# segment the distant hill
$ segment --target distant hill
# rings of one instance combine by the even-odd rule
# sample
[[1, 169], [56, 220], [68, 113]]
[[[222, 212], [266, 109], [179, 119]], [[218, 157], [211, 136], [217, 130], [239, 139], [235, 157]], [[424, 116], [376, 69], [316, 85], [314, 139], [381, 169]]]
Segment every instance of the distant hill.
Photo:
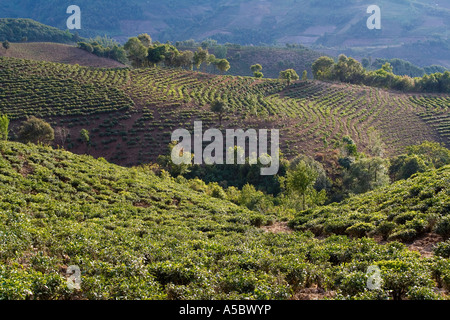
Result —
[[[79, 31], [82, 36], [102, 35], [107, 34], [122, 40], [143, 32], [151, 34], [154, 39], [162, 42], [182, 40], [193, 38], [197, 40], [213, 38], [222, 43], [228, 42], [249, 45], [298, 43], [310, 46], [321, 46], [340, 50], [351, 49], [359, 49], [373, 52], [372, 57], [405, 59], [421, 66], [436, 64], [450, 67], [450, 61], [442, 55], [450, 26], [450, 5], [448, 0], [380, 0], [375, 3], [381, 7], [382, 25], [381, 30], [370, 30], [365, 26], [369, 15], [366, 11], [370, 3], [359, 0], [322, 0], [316, 1], [302, 0], [199, 0], [194, 2], [182, 0], [161, 1], [135, 0], [100, 0], [94, 1], [80, 0], [76, 2], [82, 9], [83, 28]], [[18, 2], [3, 4], [0, 12], [10, 17], [29, 17], [36, 20], [62, 29], [66, 29], [66, 11], [68, 4], [63, 1], [31, 0], [22, 0]], [[428, 52], [420, 43], [438, 40], [437, 46]], [[414, 52], [408, 50], [409, 46], [415, 48]], [[391, 51], [393, 55], [386, 56]]]
[[10, 42], [45, 42], [68, 43], [73, 43], [81, 39], [75, 35], [57, 28], [48, 26], [30, 19], [16, 19], [2, 18], [0, 21], [0, 41], [8, 40]]
[[52, 43], [35, 42], [31, 43], [12, 43], [10, 49], [6, 50], [0, 47], [0, 56], [34, 60], [41, 61], [45, 61], [70, 64], [77, 64], [81, 66], [91, 67], [114, 68], [126, 67], [126, 66], [114, 60], [100, 57], [71, 45]]

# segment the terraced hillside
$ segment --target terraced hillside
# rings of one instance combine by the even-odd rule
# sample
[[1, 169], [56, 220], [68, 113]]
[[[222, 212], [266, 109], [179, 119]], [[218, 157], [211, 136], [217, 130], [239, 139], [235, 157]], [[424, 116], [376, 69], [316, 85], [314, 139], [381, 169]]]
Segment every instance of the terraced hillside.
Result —
[[[273, 233], [257, 226], [261, 223], [269, 226], [277, 217], [259, 214], [192, 189], [189, 182], [166, 177], [158, 177], [145, 168], [125, 168], [110, 164], [103, 159], [98, 160], [47, 147], [8, 142], [0, 142], [0, 284], [0, 299], [216, 299], [306, 299], [311, 297], [344, 299], [441, 299], [447, 297], [450, 286], [450, 266], [448, 258], [448, 244], [442, 244], [435, 256], [425, 257], [397, 242], [381, 245], [370, 239], [352, 239], [342, 236], [332, 236], [323, 240], [315, 239], [311, 232]], [[366, 283], [370, 275], [366, 272], [369, 266], [379, 266], [384, 281], [380, 290], [367, 291]], [[68, 266], [78, 266], [81, 282], [78, 289], [70, 288], [68, 282]], [[448, 167], [434, 175], [444, 178], [448, 177]]]
[[290, 222], [290, 226], [297, 230], [309, 230], [319, 235], [339, 234], [356, 237], [370, 236], [375, 237], [380, 237], [386, 240], [412, 241], [428, 233], [435, 232], [445, 239], [450, 238], [450, 167], [446, 166], [438, 170], [429, 171], [406, 180], [399, 181], [390, 186], [350, 198], [341, 203], [310, 210], [299, 213], [295, 219]]
[[[13, 127], [28, 115], [34, 115], [47, 119], [55, 127], [61, 126], [68, 127], [71, 133], [68, 140], [55, 142], [74, 152], [89, 152], [120, 164], [129, 165], [154, 161], [158, 155], [165, 153], [173, 130], [180, 127], [191, 129], [195, 120], [202, 120], [204, 128], [219, 126], [217, 116], [209, 110], [209, 104], [219, 98], [228, 100], [231, 110], [226, 115], [222, 126], [228, 128], [280, 128], [282, 152], [288, 157], [303, 153], [313, 155], [324, 150], [324, 138], [328, 143], [328, 150], [335, 149], [346, 135], [350, 135], [360, 147], [360, 151], [367, 151], [370, 128], [374, 128], [384, 140], [388, 152], [395, 153], [402, 147], [428, 140], [450, 143], [448, 134], [449, 96], [409, 95], [374, 88], [314, 81], [298, 81], [289, 86], [285, 82], [275, 79], [258, 79], [247, 77], [219, 76], [177, 69], [161, 68], [135, 69], [99, 69], [45, 62], [39, 62], [9, 58], [0, 58], [0, 112], [9, 114], [13, 120]], [[92, 147], [88, 149], [78, 141], [79, 132], [83, 127], [91, 132]]]

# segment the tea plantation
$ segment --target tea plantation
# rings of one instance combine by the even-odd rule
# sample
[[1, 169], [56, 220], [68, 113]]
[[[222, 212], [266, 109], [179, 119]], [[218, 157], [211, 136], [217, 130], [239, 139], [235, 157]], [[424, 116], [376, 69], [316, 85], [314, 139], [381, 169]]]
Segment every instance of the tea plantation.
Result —
[[357, 237], [377, 235], [389, 240], [411, 241], [428, 232], [435, 232], [445, 239], [450, 237], [450, 167], [446, 166], [437, 170], [429, 171], [406, 180], [399, 181], [390, 186], [357, 196], [352, 197], [341, 203], [306, 211], [299, 213], [295, 219], [290, 222], [290, 226], [298, 230], [310, 230], [317, 235], [339, 234]]
[[[314, 216], [317, 225], [322, 224], [327, 231], [326, 218], [341, 215], [344, 222], [362, 221], [375, 228], [383, 221], [394, 221], [394, 233], [405, 223], [410, 230], [434, 214], [439, 222], [448, 212], [450, 167], [427, 173], [378, 193], [350, 199], [340, 210], [332, 206], [301, 214], [293, 224], [302, 231], [275, 233], [257, 227], [256, 220], [268, 225], [276, 222], [277, 216], [265, 216], [193, 190], [185, 179], [176, 180], [164, 174], [160, 178], [144, 167], [124, 168], [87, 156], [81, 156], [48, 147], [2, 141], [0, 150], [0, 299], [296, 299], [307, 288], [322, 288], [328, 297], [337, 299], [444, 299], [450, 286], [449, 244], [443, 243], [432, 257], [424, 257], [396, 241], [382, 245], [369, 238], [349, 238], [338, 234], [318, 240], [301, 219], [302, 215]], [[367, 268], [373, 265], [380, 267], [383, 282], [380, 290], [367, 290]], [[80, 266], [82, 280], [80, 289], [70, 290], [67, 284], [67, 268], [72, 265]], [[410, 216], [400, 219], [407, 212]]]
[[228, 128], [279, 128], [282, 152], [289, 159], [301, 153], [313, 156], [318, 152], [330, 152], [338, 147], [344, 136], [350, 136], [363, 152], [367, 152], [371, 142], [370, 132], [376, 131], [385, 143], [387, 154], [396, 154], [406, 146], [426, 141], [435, 141], [450, 145], [449, 134], [449, 96], [444, 94], [431, 95], [404, 93], [364, 86], [318, 81], [297, 81], [288, 86], [286, 82], [278, 79], [262, 79], [208, 74], [173, 68], [157, 67], [130, 70], [126, 68], [112, 69], [97, 68], [3, 57], [0, 61], [0, 112], [9, 116], [12, 121], [13, 133], [19, 122], [32, 115], [45, 119], [54, 127], [67, 127], [70, 133], [67, 143], [57, 143], [76, 153], [86, 152], [86, 147], [77, 140], [81, 129], [88, 129], [91, 134], [91, 154], [122, 165], [134, 165], [156, 161], [158, 156], [166, 153], [172, 132], [179, 128], [192, 129], [194, 121], [203, 120], [204, 129], [219, 127], [218, 116], [209, 110], [211, 103], [219, 99], [228, 100], [229, 110], [224, 116], [224, 125]]

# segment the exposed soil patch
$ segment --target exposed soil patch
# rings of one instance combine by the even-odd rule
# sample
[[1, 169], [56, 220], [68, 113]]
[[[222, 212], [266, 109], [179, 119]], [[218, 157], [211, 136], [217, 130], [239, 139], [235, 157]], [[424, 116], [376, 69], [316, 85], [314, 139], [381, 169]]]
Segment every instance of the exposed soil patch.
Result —
[[306, 288], [302, 289], [294, 295], [292, 299], [295, 300], [323, 300], [327, 298], [331, 298], [334, 297], [335, 293], [334, 291], [325, 291], [324, 289], [315, 287], [317, 288]]
[[445, 240], [440, 236], [436, 234], [432, 233], [429, 233], [425, 235], [416, 240], [410, 244], [406, 244], [407, 247], [411, 250], [419, 252], [422, 256], [426, 257], [430, 257], [433, 256], [433, 250], [436, 244]]
[[265, 226], [260, 229], [262, 229], [267, 232], [276, 233], [291, 233], [293, 230], [289, 228], [287, 222], [275, 222], [275, 223], [269, 226]]

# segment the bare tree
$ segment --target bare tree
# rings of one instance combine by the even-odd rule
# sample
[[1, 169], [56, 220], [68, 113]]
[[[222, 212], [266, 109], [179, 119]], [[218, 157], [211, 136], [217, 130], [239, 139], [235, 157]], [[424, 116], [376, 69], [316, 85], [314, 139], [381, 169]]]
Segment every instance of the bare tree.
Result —
[[56, 139], [57, 143], [61, 143], [61, 146], [65, 147], [64, 146], [67, 140], [69, 133], [70, 135], [70, 131], [68, 128], [64, 127], [56, 127], [54, 131], [55, 133], [55, 141]]

